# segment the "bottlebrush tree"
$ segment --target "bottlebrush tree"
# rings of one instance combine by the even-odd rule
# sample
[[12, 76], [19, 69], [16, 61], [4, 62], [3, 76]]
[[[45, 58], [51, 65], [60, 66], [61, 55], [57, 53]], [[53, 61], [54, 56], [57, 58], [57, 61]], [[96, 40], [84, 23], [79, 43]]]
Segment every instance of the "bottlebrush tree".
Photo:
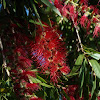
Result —
[[90, 0], [1, 0], [0, 7], [0, 100], [100, 100], [100, 0], [94, 0], [96, 1]]

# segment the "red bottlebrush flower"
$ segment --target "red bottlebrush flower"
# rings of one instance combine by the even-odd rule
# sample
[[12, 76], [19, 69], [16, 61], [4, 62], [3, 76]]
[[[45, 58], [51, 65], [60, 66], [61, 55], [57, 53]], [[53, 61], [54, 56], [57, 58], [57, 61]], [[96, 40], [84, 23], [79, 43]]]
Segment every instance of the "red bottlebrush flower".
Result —
[[68, 66], [64, 66], [60, 68], [60, 71], [65, 74], [68, 74], [70, 70]]
[[33, 76], [31, 77], [35, 77], [35, 73], [31, 71], [25, 71], [25, 70], [21, 73], [20, 74], [20, 79], [19, 80], [25, 79], [23, 80], [28, 81], [29, 80], [28, 75]]
[[88, 5], [88, 0], [80, 0], [80, 3], [82, 4], [85, 3], [83, 4]]
[[63, 95], [62, 100], [67, 100]]
[[98, 37], [99, 32], [100, 34], [100, 25], [98, 23], [95, 27], [94, 32], [93, 31], [94, 36], [97, 36]]
[[73, 21], [75, 25], [77, 25], [78, 13], [77, 14], [73, 5], [72, 5], [70, 6], [69, 7], [70, 16]]
[[33, 91], [36, 91], [40, 88], [38, 84], [36, 83], [26, 83], [26, 88], [27, 88]]
[[93, 23], [97, 23], [98, 21], [98, 19], [97, 18], [93, 18]]
[[[64, 92], [65, 91], [65, 93], [70, 97], [71, 100], [80, 100], [79, 97], [78, 98], [77, 97], [75, 98], [74, 96], [76, 95], [77, 96], [78, 94], [76, 94], [76, 91], [77, 91], [78, 87], [77, 85], [70, 85], [67, 88], [63, 87]], [[67, 100], [65, 99], [65, 100]], [[77, 99], [76, 99], [77, 98]]]
[[97, 5], [91, 5], [90, 8], [91, 9], [93, 10], [92, 14], [99, 14], [99, 8], [98, 10]]
[[16, 28], [17, 28], [19, 27], [15, 24], [11, 24], [10, 26]]
[[25, 75], [29, 75], [35, 77], [35, 72], [31, 71], [26, 71], [24, 69], [22, 75], [27, 76]]
[[72, 96], [70, 96], [70, 100], [74, 100], [76, 99]]
[[17, 74], [17, 71], [14, 69], [13, 69], [9, 72]]
[[[69, 72], [70, 71], [68, 66], [66, 66], [66, 51], [65, 45], [60, 36], [61, 35], [60, 31], [56, 30], [52, 27], [52, 29], [50, 26], [46, 25], [46, 28], [44, 25], [43, 29], [44, 27], [44, 32], [42, 32], [41, 27], [42, 26], [38, 26], [37, 34], [38, 33], [37, 35], [36, 33], [36, 38], [35, 36], [36, 42], [34, 43], [33, 52], [33, 57], [35, 60], [36, 62], [37, 60], [38, 68], [39, 68], [43, 69], [41, 70], [44, 74], [47, 71], [51, 72], [50, 73], [50, 77], [52, 81], [52, 82], [57, 83], [58, 80], [57, 80], [60, 76], [59, 72], [59, 68], [62, 66], [65, 66], [64, 69], [63, 67], [60, 73], [64, 73], [68, 74]], [[37, 39], [38, 37], [38, 41]], [[60, 64], [61, 66], [59, 66]], [[64, 70], [65, 68], [65, 72]]]
[[18, 56], [19, 64], [20, 64], [25, 67], [30, 67], [33, 61], [27, 58], [22, 56]]
[[64, 5], [61, 12], [62, 12], [62, 15], [66, 17], [68, 13], [67, 7], [68, 6]]
[[32, 95], [33, 93], [33, 91], [29, 89], [24, 89], [23, 93], [28, 95]]
[[36, 97], [32, 97], [28, 100], [43, 100], [43, 99]]
[[64, 6], [62, 5], [60, 0], [55, 0], [54, 3], [55, 6], [59, 9], [60, 9]]
[[96, 97], [99, 99], [97, 100], [100, 100], [100, 96]]
[[84, 10], [88, 9], [88, 6], [87, 5], [83, 5], [82, 8], [82, 13], [83, 13], [87, 12]]
[[89, 30], [91, 23], [92, 22], [88, 19], [86, 15], [83, 15], [80, 20], [81, 27], [83, 27], [87, 29], [87, 32]]

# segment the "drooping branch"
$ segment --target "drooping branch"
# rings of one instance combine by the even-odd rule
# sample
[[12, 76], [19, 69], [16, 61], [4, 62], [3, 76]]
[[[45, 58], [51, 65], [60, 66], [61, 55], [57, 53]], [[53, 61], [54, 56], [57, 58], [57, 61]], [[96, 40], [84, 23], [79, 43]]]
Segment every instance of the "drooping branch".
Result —
[[10, 76], [10, 73], [8, 69], [7, 70], [7, 65], [5, 55], [3, 51], [3, 46], [2, 41], [0, 36], [0, 46], [2, 54], [3, 60], [3, 67], [4, 67], [6, 71], [8, 76]]

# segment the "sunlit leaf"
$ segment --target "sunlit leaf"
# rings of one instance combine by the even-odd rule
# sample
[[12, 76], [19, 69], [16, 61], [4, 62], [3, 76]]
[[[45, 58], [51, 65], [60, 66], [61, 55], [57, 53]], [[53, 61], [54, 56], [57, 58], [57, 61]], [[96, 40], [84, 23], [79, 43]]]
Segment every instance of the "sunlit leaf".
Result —
[[82, 65], [83, 60], [84, 56], [83, 54], [80, 54], [77, 59], [75, 63], [75, 65]]
[[49, 85], [45, 83], [43, 83], [38, 79], [31, 76], [29, 76], [30, 80], [34, 83], [38, 83], [43, 86], [46, 87], [51, 88], [52, 87], [53, 89], [53, 86]]
[[3, 0], [3, 6], [5, 10], [6, 8], [6, 2], [7, 1]]
[[88, 53], [88, 55], [89, 55], [93, 58], [97, 60], [100, 60], [100, 54], [98, 53]]
[[100, 78], [100, 65], [97, 61], [92, 59], [92, 60], [89, 61], [97, 77]]
[[45, 83], [41, 83], [39, 84], [45, 87], [52, 88], [54, 87]]

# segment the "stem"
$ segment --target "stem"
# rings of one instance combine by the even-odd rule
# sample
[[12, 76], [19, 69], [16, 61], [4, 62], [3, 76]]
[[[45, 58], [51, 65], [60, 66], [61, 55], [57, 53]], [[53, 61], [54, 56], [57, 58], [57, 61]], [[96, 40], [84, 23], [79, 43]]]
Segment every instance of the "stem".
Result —
[[88, 63], [92, 68], [91, 62], [90, 64], [88, 57], [87, 59], [86, 54], [83, 48], [83, 47], [79, 33], [79, 27], [74, 24], [74, 22], [73, 17], [72, 19], [74, 26], [75, 29], [77, 34], [78, 39], [82, 52], [83, 52], [85, 57], [86, 57]]
[[5, 68], [5, 72], [6, 71], [8, 76], [10, 76], [10, 73], [8, 69], [7, 70], [7, 65], [5, 56], [3, 50], [3, 46], [2, 41], [0, 36], [0, 46], [3, 58], [3, 67]]

